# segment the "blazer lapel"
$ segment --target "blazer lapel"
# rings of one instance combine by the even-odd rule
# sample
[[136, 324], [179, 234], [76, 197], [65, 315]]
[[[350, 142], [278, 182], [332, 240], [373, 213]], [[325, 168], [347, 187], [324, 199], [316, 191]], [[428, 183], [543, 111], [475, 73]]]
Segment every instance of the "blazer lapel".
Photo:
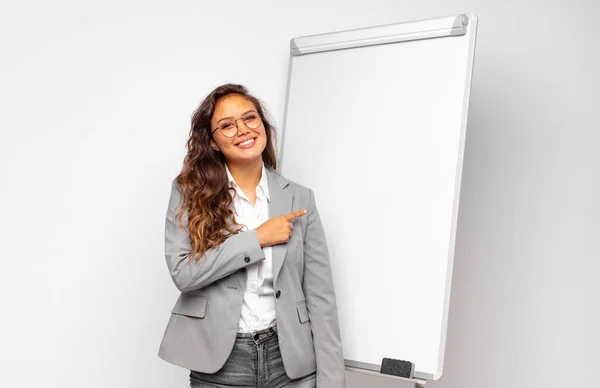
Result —
[[[269, 210], [269, 219], [286, 214], [292, 211], [293, 202], [294, 198], [290, 190], [285, 190], [289, 183], [289, 181], [276, 171], [267, 165], [265, 164], [267, 171], [268, 184], [270, 197]], [[287, 250], [287, 243], [272, 246], [273, 279], [273, 283], [275, 286], [278, 274], [282, 266]]]

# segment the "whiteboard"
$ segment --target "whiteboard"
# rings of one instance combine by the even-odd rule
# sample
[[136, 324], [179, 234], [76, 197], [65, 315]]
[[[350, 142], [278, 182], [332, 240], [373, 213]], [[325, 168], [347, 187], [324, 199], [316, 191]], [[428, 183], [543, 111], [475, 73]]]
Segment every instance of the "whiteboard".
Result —
[[477, 22], [476, 14], [460, 15], [300, 37], [291, 40], [287, 91], [280, 151], [280, 171], [289, 179], [313, 189], [329, 247], [346, 366], [365, 371], [379, 371], [383, 357], [410, 361], [415, 364], [415, 378], [436, 380], [442, 375], [463, 155]]

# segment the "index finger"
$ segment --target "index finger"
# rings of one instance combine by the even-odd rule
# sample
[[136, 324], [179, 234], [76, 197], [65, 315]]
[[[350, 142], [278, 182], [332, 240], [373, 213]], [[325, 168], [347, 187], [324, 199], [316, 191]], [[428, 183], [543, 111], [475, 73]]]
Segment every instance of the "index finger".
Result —
[[293, 212], [286, 214], [281, 217], [283, 217], [288, 221], [290, 221], [295, 218], [305, 215], [307, 213], [306, 210], [301, 210], [299, 211]]

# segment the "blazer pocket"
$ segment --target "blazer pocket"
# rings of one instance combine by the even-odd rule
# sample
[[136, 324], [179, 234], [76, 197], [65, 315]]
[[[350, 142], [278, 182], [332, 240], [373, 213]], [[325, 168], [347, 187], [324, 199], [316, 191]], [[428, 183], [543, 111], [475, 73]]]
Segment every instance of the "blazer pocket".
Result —
[[306, 322], [310, 320], [309, 317], [305, 301], [304, 301], [297, 303], [297, 311], [300, 323], [301, 322], [302, 323]]
[[178, 299], [171, 311], [173, 314], [177, 314], [182, 315], [199, 318], [204, 318], [206, 314], [207, 302], [208, 302], [207, 298], [194, 295], [181, 294]]

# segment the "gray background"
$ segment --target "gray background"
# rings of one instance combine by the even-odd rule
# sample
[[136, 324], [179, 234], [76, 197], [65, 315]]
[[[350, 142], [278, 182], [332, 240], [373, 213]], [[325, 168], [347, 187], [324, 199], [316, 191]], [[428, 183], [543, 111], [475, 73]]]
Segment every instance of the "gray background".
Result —
[[[0, 26], [0, 156], [2, 219], [1, 323], [0, 382], [1, 386], [96, 387], [186, 387], [186, 371], [160, 361], [155, 354], [177, 292], [167, 273], [163, 255], [164, 216], [172, 179], [181, 167], [191, 112], [210, 88], [227, 81], [242, 82], [266, 102], [279, 126], [282, 121], [290, 37], [468, 12], [477, 13], [479, 24], [468, 127], [444, 375], [433, 387], [598, 387], [596, 371], [600, 366], [600, 315], [598, 311], [600, 240], [599, 216], [600, 174], [598, 102], [599, 34], [593, 21], [600, 8], [595, 1], [357, 1], [340, 1], [170, 2], [13, 2], [4, 6]], [[382, 378], [348, 373], [348, 387], [407, 387]]]

